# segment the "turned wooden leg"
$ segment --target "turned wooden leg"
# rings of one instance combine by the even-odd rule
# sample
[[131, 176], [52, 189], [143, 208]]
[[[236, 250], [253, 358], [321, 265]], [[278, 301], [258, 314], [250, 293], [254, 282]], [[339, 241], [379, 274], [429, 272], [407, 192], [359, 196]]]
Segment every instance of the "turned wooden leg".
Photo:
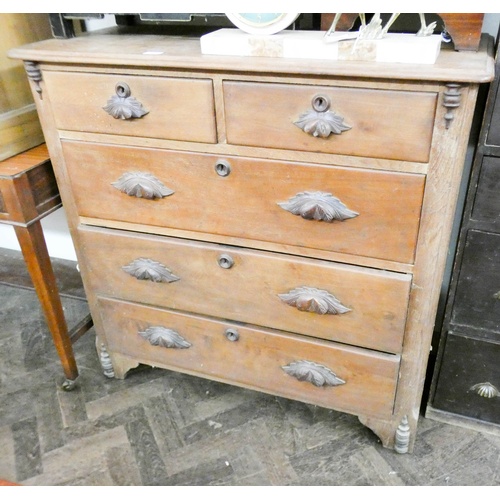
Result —
[[139, 366], [139, 362], [122, 355], [115, 353], [112, 354], [112, 360], [104, 343], [96, 336], [96, 349], [103, 372], [104, 375], [109, 378], [125, 379], [126, 375], [128, 371]]
[[66, 389], [71, 389], [74, 382], [78, 375], [78, 371], [70, 338], [55, 278], [40, 222], [37, 221], [28, 226], [14, 226], [28, 270], [41, 305], [67, 380], [63, 386]]
[[412, 417], [412, 413], [400, 417], [396, 416], [391, 420], [382, 420], [374, 418], [359, 416], [358, 418], [362, 424], [371, 429], [380, 439], [384, 447], [392, 449], [398, 453], [403, 454], [408, 453], [412, 453], [415, 441], [416, 430], [418, 419], [418, 413]]

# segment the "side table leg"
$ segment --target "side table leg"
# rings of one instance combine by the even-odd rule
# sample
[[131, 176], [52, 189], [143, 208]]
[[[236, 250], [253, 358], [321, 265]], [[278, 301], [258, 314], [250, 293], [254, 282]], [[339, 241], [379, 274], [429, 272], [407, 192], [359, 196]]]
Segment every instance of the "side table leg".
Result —
[[17, 238], [21, 247], [24, 258], [36, 292], [40, 302], [67, 380], [63, 387], [70, 391], [74, 386], [74, 382], [78, 375], [78, 371], [70, 338], [53, 270], [42, 229], [41, 223], [37, 221], [27, 227], [19, 226], [14, 226]]

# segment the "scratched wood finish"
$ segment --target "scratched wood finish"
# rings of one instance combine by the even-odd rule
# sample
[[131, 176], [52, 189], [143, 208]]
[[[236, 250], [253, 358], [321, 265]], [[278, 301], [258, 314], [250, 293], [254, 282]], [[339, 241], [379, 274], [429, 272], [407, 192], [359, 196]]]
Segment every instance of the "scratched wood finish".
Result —
[[[63, 148], [77, 206], [81, 216], [203, 232], [222, 235], [377, 258], [385, 260], [412, 263], [416, 244], [425, 179], [422, 175], [357, 170], [334, 166], [279, 162], [237, 157], [186, 153], [155, 149], [133, 148], [63, 141]], [[348, 220], [328, 222], [305, 219], [286, 210], [277, 203], [286, 202], [298, 194], [309, 191], [319, 191], [331, 194], [359, 215]], [[124, 194], [113, 185], [125, 174], [138, 170], [151, 174], [174, 194], [160, 199], [150, 200]], [[215, 166], [222, 161], [229, 163], [230, 173], [226, 176], [218, 175]], [[80, 168], [83, 161], [85, 169]]]
[[[378, 416], [391, 415], [400, 357], [374, 353], [369, 351], [306, 339], [288, 334], [217, 321], [135, 304], [100, 298], [101, 311], [109, 347], [111, 351], [145, 363], [183, 371], [233, 383], [294, 399], [356, 413], [364, 412]], [[306, 381], [300, 381], [285, 372], [282, 367], [304, 359], [327, 367], [346, 383], [338, 386], [325, 386], [317, 387]], [[137, 333], [151, 326], [161, 326], [175, 330], [191, 344], [190, 348], [180, 349], [153, 346]], [[236, 342], [228, 340], [225, 333], [228, 328], [237, 330], [240, 337]]]
[[[91, 287], [98, 295], [115, 296], [134, 302], [139, 296], [145, 303], [293, 331], [313, 337], [323, 338], [395, 353], [400, 352], [406, 316], [406, 301], [409, 294], [410, 276], [295, 257], [181, 240], [114, 231], [82, 229], [79, 236]], [[328, 291], [352, 311], [344, 314], [332, 315], [301, 311], [283, 302], [278, 296], [302, 286], [306, 286]], [[165, 265], [180, 280], [170, 283], [156, 283], [131, 277], [121, 268], [139, 258], [147, 258]], [[234, 261], [234, 266], [228, 269], [219, 267], [218, 258], [222, 255], [229, 255]]]
[[[125, 135], [130, 135], [212, 143], [216, 141], [215, 124], [213, 114], [213, 102], [212, 83], [209, 79], [140, 77], [120, 74], [104, 75], [57, 72], [47, 72], [44, 79], [49, 87], [49, 91], [57, 126], [61, 129]], [[130, 97], [141, 103], [147, 114], [140, 118], [128, 120], [114, 118], [103, 109], [111, 97], [116, 96], [115, 86], [120, 83], [128, 84], [131, 93]]]
[[[414, 262], [411, 268], [411, 286], [409, 296], [400, 299], [407, 312], [393, 411], [389, 416], [375, 417], [367, 412], [357, 412], [358, 418], [378, 435], [385, 447], [393, 448], [398, 434], [405, 430], [401, 425], [407, 418], [410, 432], [405, 438], [408, 452], [413, 450], [427, 362], [456, 203], [479, 83], [492, 81], [493, 73], [492, 39], [484, 36], [480, 51], [460, 53], [444, 49], [434, 65], [375, 64], [370, 65], [348, 62], [301, 61], [269, 58], [204, 57], [200, 56], [199, 41], [166, 37], [129, 35], [121, 29], [62, 42], [57, 40], [25, 47], [9, 53], [15, 57], [39, 62], [43, 77], [51, 71], [109, 74], [116, 74], [117, 65], [126, 73], [134, 73], [141, 78], [145, 75], [192, 79], [205, 78], [212, 80], [218, 143], [205, 150], [202, 143], [193, 144], [193, 149], [199, 153], [224, 151], [232, 156], [249, 156], [248, 151], [257, 151], [262, 159], [266, 150], [263, 146], [242, 146], [230, 144], [226, 139], [230, 127], [226, 127], [224, 81], [238, 81], [238, 76], [250, 86], [279, 84], [309, 87], [320, 86], [407, 92], [419, 95], [430, 93], [437, 96], [434, 118], [423, 137], [432, 137], [428, 159], [423, 163], [402, 161], [360, 156], [353, 160], [351, 156], [331, 154], [338, 165], [343, 156], [349, 166], [355, 164], [360, 168], [369, 170], [372, 162], [378, 170], [418, 171], [426, 176]], [[96, 317], [95, 326], [101, 343], [106, 343], [106, 333], [96, 290], [91, 286], [93, 270], [88, 267], [84, 252], [97, 249], [86, 249], [82, 238], [85, 231], [77, 231], [78, 223], [91, 220], [106, 228], [106, 219], [81, 218], [76, 205], [60, 137], [65, 134], [75, 140], [101, 142], [106, 138], [76, 130], [72, 132], [58, 129], [52, 108], [51, 86], [41, 81], [43, 99], [36, 100], [46, 133], [47, 141], [64, 201], [81, 266], [82, 276], [87, 286], [90, 307]], [[448, 108], [442, 105], [448, 102], [446, 83], [461, 83], [459, 107]], [[303, 259], [295, 248], [283, 246], [284, 255], [266, 254], [266, 261]], [[112, 352], [114, 362], [124, 374], [137, 361]], [[277, 153], [272, 149], [270, 154], [279, 154], [279, 161], [296, 161], [301, 151], [281, 148]], [[150, 225], [112, 222], [108, 225], [129, 230], [133, 225], [139, 233], [155, 232]], [[234, 237], [232, 242], [244, 252], [253, 253], [251, 239]], [[129, 136], [107, 134], [115, 145], [133, 144]], [[378, 273], [385, 268], [379, 259], [371, 259], [374, 268], [365, 271]], [[183, 238], [196, 241], [198, 233], [184, 229]], [[346, 265], [361, 261], [359, 255], [344, 256]], [[158, 57], [144, 54], [152, 45], [161, 52]], [[251, 120], [262, 108], [262, 104], [244, 118]], [[209, 292], [217, 296], [221, 291], [215, 282]], [[184, 151], [190, 151], [185, 139], [177, 144]], [[121, 251], [114, 246], [108, 253], [108, 258]], [[365, 294], [364, 304], [371, 303], [375, 297]], [[169, 237], [169, 228], [163, 227], [158, 230]], [[154, 146], [161, 148], [166, 144], [157, 139]], [[310, 153], [312, 164], [319, 153]], [[168, 148], [175, 149], [175, 141], [170, 140]], [[147, 138], [140, 144], [150, 146]], [[329, 153], [322, 153], [322, 158], [329, 158]], [[452, 120], [444, 120], [450, 113]], [[253, 305], [259, 297], [252, 297]], [[398, 158], [407, 158], [403, 152]], [[139, 295], [133, 301], [143, 300]], [[406, 122], [411, 122], [411, 112]], [[227, 319], [226, 312], [220, 320]]]
[[[452, 47], [443, 46], [435, 65], [407, 64], [367, 64], [356, 61], [325, 64], [324, 60], [299, 60], [288, 58], [261, 58], [257, 59], [250, 57], [212, 57], [202, 56], [199, 39], [151, 35], [139, 35], [133, 27], [120, 27], [93, 33], [89, 36], [72, 38], [68, 40], [52, 39], [11, 49], [8, 56], [15, 58], [45, 62], [57, 65], [96, 65], [111, 68], [110, 73], [115, 73], [117, 63], [128, 70], [135, 67], [146, 68], [151, 72], [160, 69], [183, 70], [189, 72], [201, 70], [211, 72], [240, 73], [245, 74], [257, 71], [263, 74], [271, 74], [293, 76], [309, 76], [383, 79], [400, 81], [411, 80], [425, 82], [437, 81], [444, 82], [452, 81], [463, 82], [490, 82], [494, 64], [491, 41], [483, 37], [479, 46], [479, 55], [473, 52], [455, 52]], [[155, 54], [146, 54], [152, 46], [155, 50]], [[490, 57], [483, 57], [485, 53], [489, 53]]]
[[[324, 86], [299, 86], [226, 81], [223, 86], [224, 92], [225, 112], [228, 142], [234, 144], [333, 153], [382, 158], [428, 162], [437, 97], [435, 93], [426, 93], [330, 87]], [[326, 96], [331, 102], [330, 111], [344, 118], [344, 122], [352, 128], [339, 135], [332, 135], [326, 139], [309, 135], [294, 124], [302, 114], [312, 109], [311, 102], [316, 95]]]

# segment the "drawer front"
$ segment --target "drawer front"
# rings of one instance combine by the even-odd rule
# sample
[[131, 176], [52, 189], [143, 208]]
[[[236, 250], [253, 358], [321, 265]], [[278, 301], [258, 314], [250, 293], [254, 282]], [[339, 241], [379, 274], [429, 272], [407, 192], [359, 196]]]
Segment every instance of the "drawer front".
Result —
[[239, 249], [232, 247], [108, 230], [80, 228], [78, 235], [80, 246], [85, 256], [85, 265], [91, 288], [98, 294], [154, 305], [304, 334], [308, 336], [357, 345], [387, 352], [400, 352], [404, 330], [411, 277], [405, 275], [271, 253]]
[[500, 191], [500, 158], [484, 156], [483, 160], [472, 212], [472, 219], [488, 223], [494, 226], [500, 226], [500, 200], [498, 194]]
[[0, 174], [0, 221], [4, 220], [13, 223], [27, 223], [48, 212], [61, 204], [58, 188], [50, 161], [46, 161], [19, 173], [19, 167], [16, 173], [11, 173]]
[[189, 373], [335, 409], [378, 416], [390, 416], [392, 412], [400, 357], [375, 353], [277, 332], [239, 325], [112, 300], [100, 299], [99, 304], [109, 353], [121, 353], [145, 364], [183, 371]]
[[111, 134], [212, 143], [216, 142], [213, 90], [212, 81], [208, 79], [190, 79], [136, 76], [115, 74], [111, 75], [57, 72], [44, 72], [44, 77], [58, 129]]
[[42, 214], [52, 207], [60, 203], [60, 199], [58, 187], [52, 166], [50, 162], [46, 162], [29, 170], [26, 174], [28, 182], [30, 186], [34, 204], [38, 213]]
[[226, 81], [224, 85], [224, 101], [228, 142], [234, 144], [392, 159], [427, 162], [429, 158], [437, 96], [432, 93], [317, 86], [255, 83]]
[[[79, 215], [208, 233], [365, 256], [408, 263], [413, 263], [424, 187], [424, 175], [396, 173], [230, 157], [221, 158], [217, 156], [63, 141], [63, 147]], [[156, 184], [156, 193], [162, 185], [167, 191], [150, 199], [144, 198], [144, 192], [135, 188], [142, 183]]]
[[467, 325], [484, 330], [486, 334], [500, 339], [500, 235], [496, 234], [470, 230], [467, 235], [453, 307], [451, 320], [453, 324]]
[[482, 421], [500, 424], [500, 344], [487, 341], [481, 341], [448, 333], [433, 404], [434, 408], [469, 417]]

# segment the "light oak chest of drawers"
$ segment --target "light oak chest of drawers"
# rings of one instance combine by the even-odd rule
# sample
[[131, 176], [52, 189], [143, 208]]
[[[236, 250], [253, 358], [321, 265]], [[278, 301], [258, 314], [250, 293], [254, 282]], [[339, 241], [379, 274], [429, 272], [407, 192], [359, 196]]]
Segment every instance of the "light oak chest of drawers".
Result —
[[96, 329], [99, 352], [107, 374], [121, 378], [140, 363], [176, 370], [355, 414], [379, 436], [384, 446], [403, 452], [412, 450], [433, 326], [478, 85], [493, 79], [492, 48], [487, 39], [478, 53], [444, 51], [433, 66], [201, 56], [198, 39], [111, 33], [97, 33], [68, 40], [50, 40], [13, 50], [10, 55], [25, 61], [72, 233]]

